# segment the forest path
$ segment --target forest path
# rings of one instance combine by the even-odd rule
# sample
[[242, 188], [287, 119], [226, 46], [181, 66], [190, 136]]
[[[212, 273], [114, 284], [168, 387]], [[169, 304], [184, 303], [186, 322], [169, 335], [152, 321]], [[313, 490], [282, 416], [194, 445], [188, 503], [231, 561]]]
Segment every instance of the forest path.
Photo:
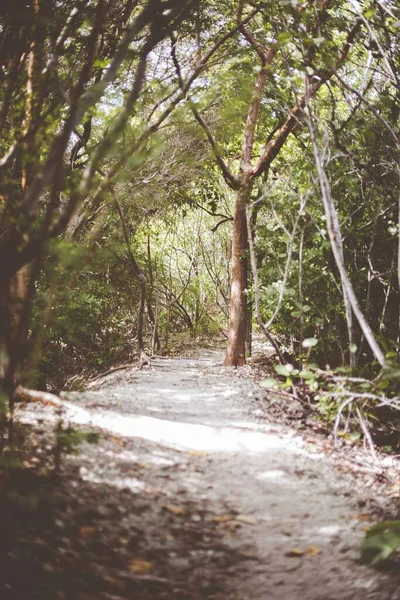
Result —
[[[86, 444], [80, 455], [67, 459], [79, 469], [79, 477], [90, 486], [106, 486], [110, 490], [129, 492], [131, 498], [142, 499], [141, 515], [133, 508], [123, 512], [123, 539], [145, 524], [147, 541], [131, 550], [134, 576], [146, 584], [134, 595], [116, 594], [115, 598], [143, 598], [239, 600], [400, 600], [400, 580], [393, 575], [379, 573], [357, 563], [364, 524], [359, 519], [365, 499], [351, 476], [337, 472], [322, 452], [288, 428], [268, 424], [261, 399], [265, 392], [246, 375], [246, 370], [233, 370], [221, 366], [221, 356], [211, 352], [202, 358], [154, 360], [150, 369], [120, 371], [94, 383], [88, 391], [66, 394], [69, 406], [65, 417], [77, 423], [93, 425], [108, 433], [97, 447]], [[110, 598], [115, 596], [99, 593], [98, 598]], [[42, 419], [50, 408], [43, 407]]]

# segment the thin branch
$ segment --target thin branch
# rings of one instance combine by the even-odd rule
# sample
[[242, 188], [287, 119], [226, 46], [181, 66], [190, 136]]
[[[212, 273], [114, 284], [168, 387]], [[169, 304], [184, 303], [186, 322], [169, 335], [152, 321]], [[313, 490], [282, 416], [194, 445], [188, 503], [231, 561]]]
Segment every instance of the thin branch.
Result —
[[249, 245], [250, 257], [250, 261], [254, 283], [255, 305], [257, 321], [261, 331], [274, 349], [281, 364], [285, 364], [285, 360], [278, 345], [270, 333], [267, 327], [264, 325], [261, 313], [259, 290], [259, 283], [255, 252], [253, 234], [251, 223], [251, 216], [248, 203], [246, 206], [246, 216], [247, 234]]
[[[208, 125], [199, 112], [193, 102], [189, 100], [189, 106], [196, 120], [203, 129], [205, 133], [210, 145], [215, 158], [222, 172], [222, 174], [227, 184], [233, 189], [237, 189], [238, 185], [238, 182], [235, 177], [230, 171], [224, 160], [212, 133]], [[176, 52], [177, 40], [173, 34], [171, 34], [171, 55], [177, 75], [180, 88], [183, 91], [185, 85]]]
[[314, 123], [314, 118], [310, 104], [308, 102], [307, 107], [308, 113], [306, 121], [310, 134], [320, 187], [322, 200], [327, 220], [328, 231], [332, 250], [337, 267], [339, 271], [343, 287], [344, 299], [347, 298], [356, 317], [363, 333], [376, 359], [382, 367], [387, 368], [387, 363], [382, 351], [376, 340], [372, 330], [361, 310], [351, 282], [348, 276], [344, 261], [341, 233], [339, 221], [329, 182], [323, 165]]
[[[318, 79], [313, 81], [306, 93], [301, 97], [288, 115], [285, 121], [271, 141], [264, 147], [264, 150], [252, 171], [252, 178], [255, 178], [267, 171], [271, 163], [276, 157], [286, 141], [287, 138], [299, 123], [308, 98], [314, 96], [323, 84], [331, 78], [336, 71], [334, 69], [331, 69], [318, 75]], [[346, 41], [340, 53], [338, 64], [339, 67], [346, 59], [355, 38], [360, 28], [360, 24], [358, 21], [350, 31]]]

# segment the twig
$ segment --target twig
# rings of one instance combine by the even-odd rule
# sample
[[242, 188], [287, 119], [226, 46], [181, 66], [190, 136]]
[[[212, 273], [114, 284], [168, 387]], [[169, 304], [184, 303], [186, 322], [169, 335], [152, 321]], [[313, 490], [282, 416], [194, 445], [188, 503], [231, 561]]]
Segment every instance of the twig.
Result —
[[372, 456], [375, 462], [377, 462], [377, 457], [374, 444], [369, 430], [365, 420], [362, 415], [360, 410], [357, 406], [356, 409], [357, 415], [360, 421], [361, 427], [364, 434], [364, 440], [368, 443], [370, 450]]
[[333, 431], [334, 441], [334, 445], [336, 449], [337, 447], [337, 433], [339, 426], [342, 413], [344, 409], [345, 408], [349, 405], [351, 405], [354, 400], [354, 399], [353, 395], [351, 397], [343, 402], [340, 406], [337, 413], [335, 420]]
[[131, 363], [129, 364], [123, 365], [113, 368], [112, 368], [89, 379], [87, 383], [90, 384], [99, 379], [115, 372], [126, 369], [135, 367], [135, 365]]

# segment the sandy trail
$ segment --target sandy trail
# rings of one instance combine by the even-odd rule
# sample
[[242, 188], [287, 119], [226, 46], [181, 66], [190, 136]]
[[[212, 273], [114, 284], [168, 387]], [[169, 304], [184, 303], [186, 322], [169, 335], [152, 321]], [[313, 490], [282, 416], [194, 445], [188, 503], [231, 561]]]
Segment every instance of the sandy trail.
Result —
[[[119, 489], [128, 488], [133, 494], [162, 493], [165, 502], [178, 510], [190, 503], [201, 503], [214, 515], [223, 542], [249, 559], [230, 572], [226, 595], [214, 597], [223, 600], [373, 600], [400, 600], [400, 581], [396, 574], [380, 573], [358, 564], [358, 548], [366, 523], [359, 520], [360, 513], [365, 512], [362, 486], [351, 477], [337, 472], [324, 455], [290, 429], [269, 424], [262, 400], [263, 391], [257, 384], [233, 370], [220, 366], [220, 356], [210, 353], [202, 358], [153, 360], [151, 370], [131, 370], [119, 372], [97, 381], [87, 392], [67, 394], [66, 418], [77, 423], [99, 427], [124, 443], [108, 442], [94, 447], [86, 446], [82, 454], [69, 460], [79, 465], [81, 478], [92, 483], [111, 485]], [[26, 408], [21, 418], [28, 421], [34, 417], [49, 418], [49, 408]]]

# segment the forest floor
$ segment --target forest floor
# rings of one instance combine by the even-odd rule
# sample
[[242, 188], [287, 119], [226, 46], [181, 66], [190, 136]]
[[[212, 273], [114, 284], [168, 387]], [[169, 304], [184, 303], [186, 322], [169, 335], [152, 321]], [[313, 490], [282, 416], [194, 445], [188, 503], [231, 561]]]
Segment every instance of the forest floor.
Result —
[[256, 368], [230, 369], [222, 366], [222, 353], [209, 350], [188, 358], [153, 359], [150, 369], [122, 369], [92, 383], [86, 391], [65, 394], [64, 421], [102, 431], [99, 444], [82, 443], [78, 454], [65, 456], [56, 486], [39, 475], [37, 466], [52, 461], [53, 435], [60, 411], [49, 404], [22, 404], [17, 410], [17, 420], [25, 430], [25, 444], [30, 448], [24, 462], [38, 482], [33, 502], [17, 502], [18, 494], [1, 507], [0, 525], [4, 534], [0, 540], [0, 597], [4, 600], [29, 599], [46, 600], [130, 600], [400, 600], [400, 573], [394, 569], [376, 571], [359, 563], [359, 547], [365, 528], [384, 517], [395, 515], [399, 494], [399, 462], [381, 457], [378, 464], [359, 449], [348, 447], [334, 452], [331, 441], [317, 431], [318, 423], [303, 424], [301, 416], [277, 409], [277, 400], [257, 384], [260, 374]]

